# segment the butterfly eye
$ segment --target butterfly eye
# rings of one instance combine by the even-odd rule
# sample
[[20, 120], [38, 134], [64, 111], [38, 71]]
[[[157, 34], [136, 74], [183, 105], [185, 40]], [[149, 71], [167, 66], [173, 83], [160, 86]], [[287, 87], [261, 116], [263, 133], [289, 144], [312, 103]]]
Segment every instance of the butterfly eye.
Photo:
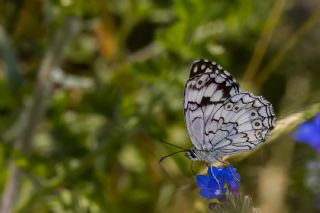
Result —
[[190, 152], [192, 158], [196, 158], [197, 157], [195, 152], [192, 150]]
[[253, 121], [253, 128], [256, 129], [260, 129], [262, 127], [262, 123], [261, 120], [257, 120]]
[[195, 160], [197, 157], [196, 152], [195, 154], [194, 150], [190, 149], [192, 150], [187, 150], [189, 151], [185, 153], [186, 156], [192, 160]]
[[233, 108], [233, 104], [231, 103], [227, 103], [225, 106], [226, 111], [227, 110], [231, 110]]

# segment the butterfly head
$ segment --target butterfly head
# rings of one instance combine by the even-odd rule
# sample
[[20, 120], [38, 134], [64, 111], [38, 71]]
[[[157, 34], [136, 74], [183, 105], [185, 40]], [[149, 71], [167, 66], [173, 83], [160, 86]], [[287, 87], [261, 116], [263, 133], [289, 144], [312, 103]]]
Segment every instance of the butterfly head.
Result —
[[193, 148], [189, 149], [185, 154], [185, 156], [186, 156], [193, 161], [199, 160], [198, 159], [198, 155], [197, 150], [196, 150]]
[[186, 156], [193, 161], [201, 161], [209, 163], [222, 162], [223, 162], [222, 155], [214, 151], [210, 151], [198, 150], [198, 149], [194, 147], [186, 151], [185, 153], [185, 157]]

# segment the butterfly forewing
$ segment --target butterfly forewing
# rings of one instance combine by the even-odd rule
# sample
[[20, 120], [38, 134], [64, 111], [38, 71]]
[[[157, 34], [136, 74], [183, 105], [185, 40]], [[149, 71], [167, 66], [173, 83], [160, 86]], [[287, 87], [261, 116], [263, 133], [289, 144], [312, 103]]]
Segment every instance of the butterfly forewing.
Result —
[[231, 75], [220, 66], [215, 63], [208, 60], [200, 60], [194, 62], [190, 71], [190, 76], [185, 86], [184, 95], [184, 109], [186, 125], [192, 142], [197, 150], [210, 151], [217, 153], [223, 156], [237, 153], [238, 152], [249, 150], [255, 147], [266, 139], [274, 125], [274, 115], [271, 104], [262, 97], [252, 95], [254, 94], [240, 91], [238, 84]]
[[208, 143], [204, 143], [206, 138], [215, 130], [213, 128], [211, 132], [204, 132], [205, 128], [213, 121], [208, 120], [223, 104], [228, 99], [233, 95], [239, 93], [239, 87], [233, 78], [218, 65], [212, 62], [205, 60], [199, 60], [193, 64], [190, 73], [190, 77], [185, 86], [184, 103], [185, 120], [186, 122], [188, 131], [191, 139], [196, 148], [200, 150], [208, 150], [212, 149], [212, 144]]

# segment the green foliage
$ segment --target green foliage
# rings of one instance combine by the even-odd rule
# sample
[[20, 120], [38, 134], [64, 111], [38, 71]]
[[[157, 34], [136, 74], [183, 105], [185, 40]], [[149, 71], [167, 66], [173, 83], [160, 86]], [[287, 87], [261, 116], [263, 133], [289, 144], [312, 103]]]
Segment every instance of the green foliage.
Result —
[[[243, 88], [265, 96], [274, 104], [277, 116], [282, 122], [276, 129], [272, 142], [242, 158], [231, 159], [242, 178], [242, 192], [252, 197], [256, 208], [264, 201], [258, 189], [261, 170], [276, 160], [286, 173], [288, 187], [281, 207], [291, 212], [307, 205], [307, 212], [316, 212], [316, 207], [309, 203], [313, 195], [304, 185], [305, 162], [313, 158], [307, 147], [291, 148], [287, 157], [275, 154], [277, 150], [289, 144], [293, 147], [294, 143], [290, 138], [290, 131], [305, 118], [309, 118], [319, 111], [319, 82], [320, 76], [318, 58], [320, 51], [318, 15], [311, 16], [320, 11], [294, 1], [289, 1], [283, 6], [280, 18], [276, 20], [270, 13], [277, 1], [259, 1], [241, 0], [225, 1], [189, 0], [159, 1], [145, 0], [75, 1], [71, 0], [51, 1], [25, 1], [1, 1], [0, 18], [0, 71], [0, 165], [2, 169], [0, 177], [0, 188], [3, 192], [9, 180], [9, 162], [14, 162], [22, 172], [21, 189], [18, 202], [14, 203], [15, 212], [207, 212], [207, 202], [200, 199], [195, 188], [189, 160], [179, 153], [161, 164], [157, 161], [163, 156], [173, 152], [175, 148], [160, 143], [159, 139], [164, 139], [180, 146], [192, 147], [184, 125], [182, 100], [184, 84], [188, 77], [189, 66], [195, 59], [206, 58], [217, 61], [238, 79]], [[44, 115], [39, 123], [27, 123], [28, 108], [34, 99], [38, 76], [46, 55], [51, 53], [54, 40], [71, 17], [78, 17], [80, 29], [57, 54], [58, 66], [49, 67], [51, 85], [43, 107]], [[249, 64], [256, 53], [255, 49], [268, 21], [279, 22], [273, 29], [269, 29], [271, 40], [265, 47], [261, 62], [251, 77], [247, 77]], [[15, 144], [20, 137], [25, 124], [38, 126], [26, 150], [17, 148]], [[193, 168], [200, 173], [205, 165], [196, 163]], [[301, 26], [307, 29], [296, 35]], [[286, 47], [291, 38], [296, 42]], [[65, 29], [63, 37], [69, 36]], [[260, 77], [267, 73], [267, 78]], [[291, 170], [291, 163], [295, 169]]]

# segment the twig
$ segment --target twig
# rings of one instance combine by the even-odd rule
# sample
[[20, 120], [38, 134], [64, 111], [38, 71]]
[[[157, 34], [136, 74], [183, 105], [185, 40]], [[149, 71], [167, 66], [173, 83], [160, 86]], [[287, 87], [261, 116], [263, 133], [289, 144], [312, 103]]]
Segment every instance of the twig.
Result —
[[[50, 74], [53, 69], [60, 64], [62, 57], [64, 48], [72, 36], [79, 28], [79, 20], [73, 17], [68, 19], [64, 27], [57, 34], [52, 45], [48, 50], [43, 60], [39, 70], [37, 82], [32, 98], [31, 103], [26, 109], [26, 121], [20, 132], [14, 142], [14, 147], [27, 155], [30, 149], [30, 144], [37, 128], [43, 116], [48, 98], [52, 90], [52, 83], [50, 80]], [[0, 213], [8, 213], [13, 211], [15, 204], [19, 199], [19, 195], [22, 172], [15, 164], [13, 160], [11, 160], [9, 167], [8, 177], [2, 197]]]
[[276, 27], [279, 21], [285, 4], [285, 0], [275, 0], [274, 3], [266, 22], [263, 31], [257, 44], [253, 55], [251, 59], [247, 69], [244, 75], [244, 81], [248, 82], [252, 81], [255, 77], [256, 73], [260, 66], [268, 46], [271, 40], [274, 30]]
[[271, 74], [284, 58], [290, 50], [294, 48], [296, 45], [311, 28], [312, 27], [319, 21], [320, 17], [320, 7], [318, 7], [315, 11], [310, 17], [288, 40], [276, 55], [267, 65], [261, 72], [257, 79], [257, 84], [260, 88], [261, 87]]

